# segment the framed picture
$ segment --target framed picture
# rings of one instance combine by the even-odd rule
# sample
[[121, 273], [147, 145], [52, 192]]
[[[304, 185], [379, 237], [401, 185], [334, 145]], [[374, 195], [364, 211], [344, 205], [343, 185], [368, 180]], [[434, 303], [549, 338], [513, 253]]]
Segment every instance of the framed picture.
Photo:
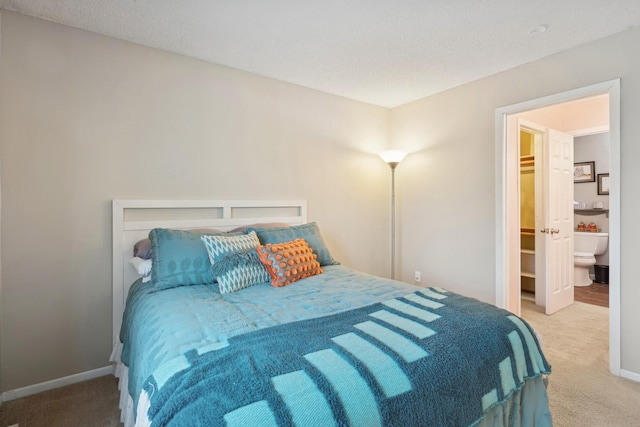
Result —
[[597, 177], [598, 187], [597, 194], [600, 195], [609, 195], [610, 183], [609, 177], [609, 173], [606, 173], [602, 174], [598, 174]]
[[595, 182], [596, 178], [595, 171], [595, 161], [586, 162], [574, 163], [574, 168], [573, 172], [574, 176], [574, 183]]

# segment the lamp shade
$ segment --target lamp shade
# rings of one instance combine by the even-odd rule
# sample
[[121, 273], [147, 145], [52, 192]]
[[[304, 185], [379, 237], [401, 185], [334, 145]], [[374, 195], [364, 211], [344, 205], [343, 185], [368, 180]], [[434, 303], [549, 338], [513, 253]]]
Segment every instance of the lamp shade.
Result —
[[406, 156], [408, 152], [401, 150], [385, 150], [378, 153], [381, 158], [387, 163], [391, 164], [393, 163], [397, 164], [401, 162]]

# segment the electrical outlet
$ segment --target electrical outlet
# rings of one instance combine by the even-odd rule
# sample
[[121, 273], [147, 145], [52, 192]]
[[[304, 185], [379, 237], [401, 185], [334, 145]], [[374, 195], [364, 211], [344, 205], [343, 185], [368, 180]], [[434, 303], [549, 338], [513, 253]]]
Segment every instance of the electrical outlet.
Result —
[[420, 283], [421, 279], [421, 275], [420, 271], [415, 271], [414, 276], [414, 280], [416, 283]]

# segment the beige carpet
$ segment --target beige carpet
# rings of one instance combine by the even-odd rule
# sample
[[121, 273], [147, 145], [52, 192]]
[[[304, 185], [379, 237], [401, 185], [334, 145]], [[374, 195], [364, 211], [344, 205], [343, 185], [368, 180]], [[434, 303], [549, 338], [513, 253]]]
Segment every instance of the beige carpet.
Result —
[[23, 398], [4, 402], [0, 408], [0, 427], [11, 426], [17, 424], [21, 427], [107, 427], [123, 426], [119, 421], [120, 414], [118, 409], [119, 395], [117, 384], [117, 379], [113, 376], [104, 376], [95, 379], [70, 385]]
[[548, 390], [551, 410], [556, 427], [590, 426], [607, 427], [640, 427], [640, 383], [611, 375], [608, 370], [608, 308], [577, 302], [551, 316], [546, 316], [541, 308], [535, 305], [532, 301], [522, 299], [522, 315], [534, 328], [542, 338], [543, 349], [552, 367]]

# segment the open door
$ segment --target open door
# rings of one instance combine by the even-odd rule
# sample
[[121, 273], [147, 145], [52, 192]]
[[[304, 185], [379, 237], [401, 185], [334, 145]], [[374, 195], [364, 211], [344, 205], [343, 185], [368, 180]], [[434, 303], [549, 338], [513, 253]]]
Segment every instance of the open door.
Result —
[[[543, 289], [545, 311], [548, 316], [574, 303], [574, 287], [573, 225], [574, 221], [573, 202], [573, 136], [551, 129], [546, 129], [542, 142], [542, 167], [544, 171], [540, 174], [542, 181], [542, 209], [536, 209], [541, 212], [537, 216], [536, 225], [537, 230], [536, 247], [544, 247], [545, 257], [545, 265], [539, 269], [536, 262], [536, 271], [543, 274], [536, 274], [536, 281], [540, 276], [541, 281], [540, 285]], [[538, 293], [538, 283], [536, 282], [536, 293]]]
[[552, 314], [573, 303], [574, 299], [573, 286], [574, 263], [573, 250], [573, 225], [574, 221], [573, 200], [573, 136], [543, 126], [524, 119], [518, 118], [518, 129], [534, 134], [535, 148], [535, 222], [536, 235], [535, 240], [535, 304], [545, 307], [546, 314]]

